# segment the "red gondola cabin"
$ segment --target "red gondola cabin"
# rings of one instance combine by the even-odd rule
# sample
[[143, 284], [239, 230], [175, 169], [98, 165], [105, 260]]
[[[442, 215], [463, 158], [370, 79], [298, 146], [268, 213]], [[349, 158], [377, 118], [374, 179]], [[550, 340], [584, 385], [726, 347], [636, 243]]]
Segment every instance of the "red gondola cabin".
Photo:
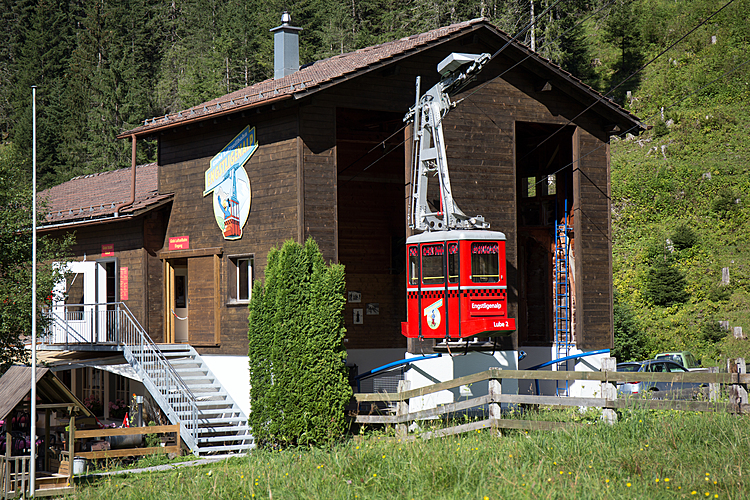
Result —
[[[477, 336], [486, 337], [511, 334], [516, 328], [515, 319], [508, 317], [507, 304], [507, 283], [505, 249], [506, 237], [502, 232], [481, 230], [453, 230], [445, 231], [427, 232], [409, 237], [406, 244], [408, 264], [407, 287], [407, 322], [402, 324], [402, 334], [409, 338], [427, 338], [456, 339]], [[445, 268], [449, 270], [447, 283], [445, 277]]]

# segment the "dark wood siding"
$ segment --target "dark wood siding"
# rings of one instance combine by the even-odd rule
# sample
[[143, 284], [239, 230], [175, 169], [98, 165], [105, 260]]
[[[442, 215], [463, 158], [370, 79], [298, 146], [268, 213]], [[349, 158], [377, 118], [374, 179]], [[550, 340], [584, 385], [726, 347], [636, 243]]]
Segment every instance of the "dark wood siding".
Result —
[[[273, 247], [279, 247], [288, 239], [298, 239], [298, 155], [296, 111], [280, 111], [271, 113], [253, 113], [242, 119], [221, 119], [212, 127], [196, 127], [174, 134], [166, 133], [160, 139], [160, 191], [176, 193], [163, 244], [167, 249], [169, 237], [190, 236], [190, 249], [221, 248], [219, 295], [220, 311], [220, 346], [200, 348], [201, 353], [247, 355], [247, 308], [236, 306], [224, 307], [231, 299], [228, 283], [231, 273], [228, 255], [255, 255], [255, 279], [263, 279], [268, 251]], [[230, 241], [224, 239], [214, 217], [211, 195], [203, 197], [204, 174], [214, 156], [247, 125], [255, 127], [259, 148], [245, 165], [251, 187], [251, 202], [250, 213], [241, 239]], [[208, 284], [209, 279], [207, 274], [203, 279]]]
[[586, 132], [581, 129], [578, 135], [579, 145], [579, 168], [574, 173], [574, 185], [578, 193], [574, 227], [577, 277], [577, 300], [579, 312], [577, 316], [577, 330], [580, 334], [577, 345], [584, 350], [612, 348], [613, 309], [612, 284], [612, 255], [611, 251], [609, 171], [601, 166], [608, 164], [608, 147]]

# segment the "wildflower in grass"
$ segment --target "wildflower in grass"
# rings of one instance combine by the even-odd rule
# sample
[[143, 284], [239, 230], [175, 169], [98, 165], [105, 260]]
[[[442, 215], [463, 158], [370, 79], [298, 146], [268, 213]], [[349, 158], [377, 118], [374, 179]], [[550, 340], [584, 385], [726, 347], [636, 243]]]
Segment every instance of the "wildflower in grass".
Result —
[[657, 483], [660, 481], [659, 478], [656, 478], [655, 481]]
[[691, 493], [691, 495], [696, 495], [697, 493], [697, 491], [693, 490]]
[[631, 487], [631, 483], [629, 481], [626, 485], [628, 488]]
[[669, 482], [671, 480], [669, 478], [665, 478], [664, 480], [665, 482]]
[[606, 478], [605, 483], [609, 483], [610, 481], [611, 480], [607, 479]]
[[373, 477], [377, 477], [377, 474], [375, 473], [374, 472]]

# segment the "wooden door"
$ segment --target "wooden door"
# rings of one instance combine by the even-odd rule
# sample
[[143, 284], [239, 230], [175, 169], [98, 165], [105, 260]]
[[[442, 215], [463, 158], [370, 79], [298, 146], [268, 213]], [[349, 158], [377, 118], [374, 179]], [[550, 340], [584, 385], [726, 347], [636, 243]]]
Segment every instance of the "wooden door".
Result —
[[189, 302], [188, 331], [189, 344], [194, 345], [217, 345], [219, 341], [219, 316], [218, 269], [219, 259], [218, 255], [209, 255], [205, 256], [187, 258], [187, 281]]

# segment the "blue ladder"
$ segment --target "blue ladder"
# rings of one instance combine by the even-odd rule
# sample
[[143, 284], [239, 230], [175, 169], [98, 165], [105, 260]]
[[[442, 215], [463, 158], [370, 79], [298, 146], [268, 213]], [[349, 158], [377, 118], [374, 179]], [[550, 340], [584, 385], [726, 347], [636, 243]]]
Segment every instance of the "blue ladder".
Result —
[[[570, 250], [570, 228], [568, 224], [567, 205], [567, 200], [565, 206], [565, 214], [561, 222], [555, 224], [555, 251], [553, 259], [554, 263], [554, 313], [555, 317], [554, 332], [554, 340], [557, 358], [563, 358], [569, 356], [571, 349], [574, 345], [571, 333], [571, 324], [572, 318], [571, 313], [569, 264]], [[567, 396], [569, 390], [568, 381], [556, 381], [556, 391], [558, 396]], [[566, 361], [565, 370], [569, 369]]]

